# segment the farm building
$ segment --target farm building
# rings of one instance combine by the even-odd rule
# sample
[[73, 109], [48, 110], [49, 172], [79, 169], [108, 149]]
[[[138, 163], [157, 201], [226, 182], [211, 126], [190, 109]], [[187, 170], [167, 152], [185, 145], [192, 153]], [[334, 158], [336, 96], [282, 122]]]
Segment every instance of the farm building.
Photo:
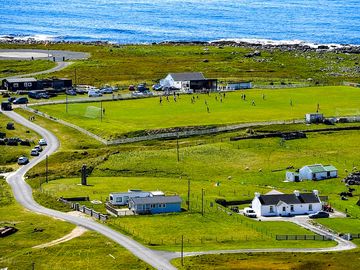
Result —
[[226, 85], [226, 90], [234, 90], [247, 89], [251, 89], [252, 87], [252, 82], [248, 81], [244, 82], [231, 82]]
[[149, 191], [133, 190], [129, 190], [128, 192], [110, 193], [109, 196], [109, 201], [112, 205], [117, 206], [125, 206], [129, 204], [129, 200], [132, 198], [141, 198], [159, 196], [164, 196], [164, 193], [161, 191], [153, 191], [147, 192]]
[[60, 89], [67, 88], [71, 88], [72, 86], [72, 80], [70, 79], [58, 79], [54, 78], [52, 79], [48, 79], [38, 80], [34, 78], [10, 78], [8, 79], [4, 79], [2, 82], [2, 88], [6, 90], [13, 91], [23, 91], [42, 90], [45, 88]]
[[326, 165], [324, 166], [320, 164], [317, 164], [313, 165], [309, 165], [302, 167], [299, 171], [300, 176], [300, 180], [308, 179], [309, 180], [320, 180], [332, 178], [336, 178], [338, 175], [338, 171], [334, 166], [330, 165]]
[[309, 113], [305, 115], [305, 121], [307, 124], [316, 123], [321, 123], [323, 120], [324, 119], [323, 114], [319, 113]]
[[129, 201], [129, 209], [133, 211], [136, 214], [153, 214], [164, 213], [181, 212], [181, 205], [182, 199], [178, 196], [152, 196], [154, 197], [136, 198], [131, 198]]
[[262, 195], [259, 193], [255, 193], [255, 197], [252, 201], [252, 209], [254, 210], [258, 217], [263, 216], [284, 216], [301, 215], [305, 215], [315, 213], [322, 209], [322, 204], [320, 199], [318, 195], [318, 191], [316, 189], [311, 193], [301, 193], [295, 190], [293, 194], [284, 194], [279, 192]]
[[2, 88], [6, 90], [12, 91], [25, 90], [35, 90], [39, 89], [38, 87], [38, 83], [37, 79], [33, 78], [7, 78], [9, 79], [4, 79], [2, 82]]
[[201, 72], [186, 72], [184, 73], [169, 73], [164, 79], [160, 80], [160, 84], [163, 89], [178, 89], [182, 91], [186, 91], [193, 90], [194, 92], [206, 90], [211, 91], [217, 90], [217, 79], [206, 79]]
[[288, 171], [286, 173], [286, 180], [292, 182], [297, 182], [301, 181], [300, 176], [300, 174], [296, 172], [292, 172]]

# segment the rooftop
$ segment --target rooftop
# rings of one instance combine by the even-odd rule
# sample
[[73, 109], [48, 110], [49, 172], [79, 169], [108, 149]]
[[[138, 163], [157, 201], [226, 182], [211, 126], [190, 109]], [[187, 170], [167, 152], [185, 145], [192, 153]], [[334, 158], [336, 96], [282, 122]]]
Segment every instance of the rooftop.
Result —
[[294, 194], [278, 194], [264, 195], [260, 195], [259, 199], [262, 205], [276, 205], [281, 201], [287, 204], [292, 204], [313, 203], [319, 203], [320, 199], [313, 193], [300, 193], [298, 197]]
[[186, 72], [184, 73], [170, 73], [171, 77], [175, 80], [173, 81], [184, 81], [201, 80], [205, 80], [205, 79], [204, 75], [200, 72]]
[[37, 82], [37, 79], [33, 78], [10, 78], [6, 79], [7, 82], [12, 83], [30, 82]]
[[317, 164], [313, 165], [308, 165], [303, 167], [308, 167], [310, 169], [312, 173], [316, 173], [332, 171], [337, 171], [336, 167], [335, 167], [331, 165], [324, 165], [324, 166], [321, 164]]
[[136, 204], [147, 204], [166, 203], [181, 203], [182, 201], [182, 199], [178, 196], [154, 196], [154, 197], [136, 198], [132, 198], [131, 201], [132, 201]]

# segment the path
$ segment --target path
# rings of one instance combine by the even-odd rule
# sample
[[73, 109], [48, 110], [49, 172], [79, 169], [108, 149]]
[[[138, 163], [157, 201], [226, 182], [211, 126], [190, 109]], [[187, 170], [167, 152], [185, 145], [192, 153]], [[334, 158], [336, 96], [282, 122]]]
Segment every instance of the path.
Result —
[[4, 114], [15, 121], [24, 126], [35, 131], [48, 142], [48, 146], [44, 148], [44, 149], [40, 156], [32, 159], [29, 164], [21, 167], [16, 171], [7, 176], [6, 180], [11, 186], [15, 199], [26, 208], [31, 211], [64, 220], [74, 224], [97, 232], [111, 239], [125, 248], [140, 259], [157, 269], [177, 269], [171, 265], [167, 259], [161, 256], [156, 252], [140, 244], [134, 240], [108, 227], [93, 220], [81, 217], [72, 216], [66, 213], [46, 208], [40, 205], [33, 199], [31, 187], [24, 181], [24, 175], [34, 166], [45, 159], [46, 155], [50, 155], [59, 149], [59, 140], [49, 131], [24, 118], [13, 111], [3, 111]]
[[88, 230], [80, 226], [78, 226], [74, 229], [68, 234], [58, 239], [56, 239], [50, 242], [39, 245], [32, 247], [35, 249], [40, 248], [44, 248], [54, 246], [71, 240], [75, 238], [80, 236]]

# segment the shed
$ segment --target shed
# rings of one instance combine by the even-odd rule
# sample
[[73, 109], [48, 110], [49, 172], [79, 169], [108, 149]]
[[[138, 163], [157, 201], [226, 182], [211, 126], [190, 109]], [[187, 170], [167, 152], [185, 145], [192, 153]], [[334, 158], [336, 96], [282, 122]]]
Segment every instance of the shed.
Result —
[[239, 82], [229, 82], [226, 87], [227, 90], [234, 90], [247, 89], [251, 89], [252, 87], [252, 82], [250, 81], [243, 81]]
[[319, 113], [309, 113], [305, 115], [305, 121], [307, 124], [316, 123], [320, 123], [322, 122], [324, 118], [323, 114]]
[[129, 202], [129, 209], [133, 211], [134, 213], [139, 214], [155, 214], [162, 213], [181, 212], [181, 205], [182, 199], [178, 196], [153, 196], [155, 197], [135, 198], [131, 198]]
[[286, 180], [292, 182], [297, 182], [301, 181], [300, 176], [300, 174], [296, 172], [292, 172], [288, 171], [286, 173]]
[[4, 79], [2, 82], [2, 88], [10, 91], [27, 90], [35, 90], [39, 89], [39, 87], [37, 79], [33, 78], [7, 78], [9, 79]]
[[117, 206], [124, 206], [128, 205], [130, 199], [133, 198], [139, 198], [148, 197], [150, 196], [150, 192], [146, 192], [139, 190], [130, 190], [127, 192], [120, 192], [110, 193], [109, 196], [109, 201], [112, 205]]
[[333, 166], [331, 165], [327, 165], [323, 166], [322, 164], [316, 164], [312, 165], [307, 165], [303, 167], [299, 170], [300, 178], [301, 180], [305, 179], [312, 180], [320, 180], [332, 178], [336, 178], [338, 174], [338, 170]]

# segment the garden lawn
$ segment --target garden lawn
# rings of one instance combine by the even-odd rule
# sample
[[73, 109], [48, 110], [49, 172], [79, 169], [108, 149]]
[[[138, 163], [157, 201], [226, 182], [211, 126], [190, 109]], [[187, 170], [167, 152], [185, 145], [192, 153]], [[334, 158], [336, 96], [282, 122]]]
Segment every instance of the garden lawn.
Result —
[[[264, 121], [303, 119], [306, 113], [315, 112], [319, 106], [320, 112], [327, 116], [355, 115], [359, 114], [360, 102], [358, 98], [358, 88], [339, 86], [341, 87], [318, 87], [276, 90], [250, 90], [227, 93], [225, 97], [221, 97], [221, 103], [219, 93], [213, 93], [209, 95], [196, 95], [195, 103], [190, 102], [193, 95], [182, 95], [175, 101], [171, 95], [168, 102], [164, 97], [161, 105], [158, 97], [132, 100], [103, 102], [104, 114], [101, 122], [99, 109], [101, 106], [100, 102], [94, 103], [79, 103], [69, 104], [67, 114], [65, 108], [65, 104], [57, 105], [35, 106], [35, 108], [52, 116], [75, 124], [107, 139], [112, 139], [122, 137], [130, 137], [147, 134], [143, 130], [153, 130], [177, 127], [202, 126], [217, 126], [241, 123], [248, 123]], [[241, 99], [241, 94], [246, 94], [246, 101]], [[209, 114], [206, 107], [209, 106]]]

